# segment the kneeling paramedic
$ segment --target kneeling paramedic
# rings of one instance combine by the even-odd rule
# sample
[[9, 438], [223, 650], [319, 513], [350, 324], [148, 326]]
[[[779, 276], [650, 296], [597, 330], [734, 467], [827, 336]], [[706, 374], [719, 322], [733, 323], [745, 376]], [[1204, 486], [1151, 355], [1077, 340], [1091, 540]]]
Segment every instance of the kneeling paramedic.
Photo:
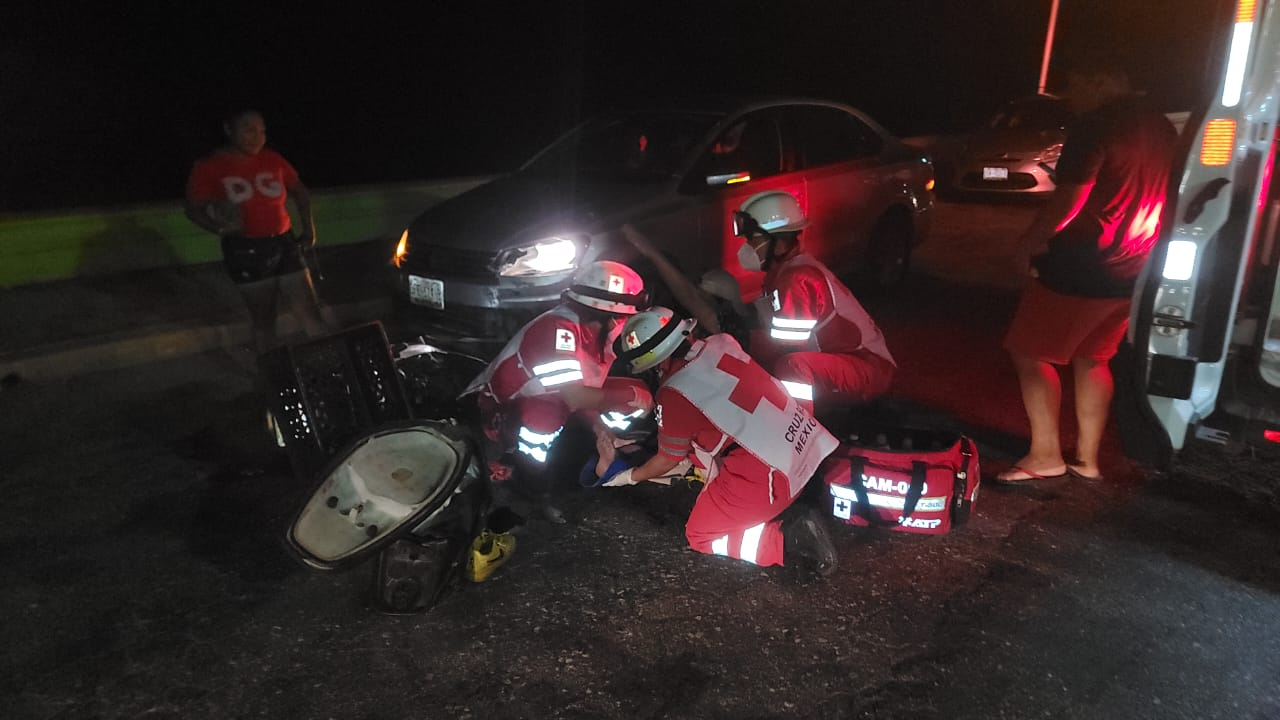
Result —
[[766, 191], [748, 198], [734, 217], [735, 234], [746, 239], [737, 256], [746, 271], [765, 271], [761, 309], [762, 322], [767, 328], [767, 337], [752, 343], [752, 353], [782, 380], [790, 393], [812, 410], [814, 401], [862, 403], [886, 393], [897, 368], [881, 331], [852, 293], [825, 265], [799, 248], [799, 233], [810, 223], [794, 197], [785, 191]]
[[815, 508], [798, 506], [789, 510], [824, 458], [837, 448], [837, 440], [786, 392], [782, 384], [751, 358], [729, 334], [717, 334], [700, 341], [691, 335], [695, 321], [677, 318], [668, 308], [657, 307], [631, 318], [623, 328], [620, 356], [637, 375], [655, 369], [660, 381], [656, 413], [659, 431], [658, 453], [641, 466], [626, 469], [604, 454], [596, 470], [610, 487], [635, 484], [664, 476], [686, 458], [705, 472], [705, 484], [686, 523], [686, 536], [692, 550], [732, 557], [762, 566], [809, 563], [821, 575], [833, 573], [838, 559]]
[[[615, 432], [627, 429], [633, 421], [648, 414], [653, 406], [652, 395], [642, 381], [624, 377], [607, 377], [615, 358], [612, 343], [624, 318], [635, 314], [647, 305], [643, 280], [634, 270], [620, 263], [599, 260], [583, 269], [563, 295], [561, 303], [526, 324], [461, 395], [476, 395], [487, 437], [512, 459], [514, 468], [541, 485], [544, 494], [548, 492], [547, 460], [570, 415], [578, 410], [598, 414], [592, 425], [603, 425]], [[496, 479], [513, 468], [500, 462], [493, 470]]]

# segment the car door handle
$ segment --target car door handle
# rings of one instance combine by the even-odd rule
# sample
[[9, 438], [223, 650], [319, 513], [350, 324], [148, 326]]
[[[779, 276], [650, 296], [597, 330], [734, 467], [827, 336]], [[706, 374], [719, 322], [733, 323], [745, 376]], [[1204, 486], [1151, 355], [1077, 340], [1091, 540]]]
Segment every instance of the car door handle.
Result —
[[1223, 178], [1215, 178], [1200, 189], [1188, 205], [1183, 222], [1192, 223], [1201, 215], [1209, 201], [1216, 199], [1222, 188], [1229, 184], [1230, 180]]
[[1177, 316], [1157, 312], [1152, 315], [1152, 324], [1157, 327], [1162, 327], [1182, 330], [1196, 327], [1196, 323]]

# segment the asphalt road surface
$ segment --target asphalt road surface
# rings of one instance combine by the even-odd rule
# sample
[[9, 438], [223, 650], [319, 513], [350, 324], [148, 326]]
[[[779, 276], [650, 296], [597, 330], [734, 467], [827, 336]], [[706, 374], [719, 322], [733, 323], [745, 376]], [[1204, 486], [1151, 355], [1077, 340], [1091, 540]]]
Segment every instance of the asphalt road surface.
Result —
[[[1101, 482], [1057, 481], [1011, 491], [984, 484], [970, 525], [946, 537], [923, 537], [831, 526], [842, 558], [838, 573], [827, 581], [684, 550], [681, 518], [693, 499], [688, 490], [642, 487], [577, 493], [570, 525], [553, 525], [531, 515], [513, 559], [485, 583], [463, 587], [425, 615], [387, 616], [368, 608], [369, 568], [331, 575], [306, 569], [289, 555], [281, 538], [303, 488], [261, 430], [250, 378], [223, 352], [48, 384], [20, 384], [0, 391], [0, 483], [9, 519], [0, 526], [0, 715], [10, 718], [1243, 718], [1280, 719], [1280, 569], [1273, 466], [1205, 456], [1190, 470], [1159, 476], [1124, 460], [1112, 436]], [[903, 293], [868, 301], [902, 367], [892, 398], [881, 410], [897, 420], [960, 429], [977, 438], [986, 475], [1024, 452], [1027, 432], [1012, 372], [998, 345], [1019, 284], [1002, 264], [1033, 209], [1023, 205], [943, 204], [933, 240], [921, 250], [911, 285]]]

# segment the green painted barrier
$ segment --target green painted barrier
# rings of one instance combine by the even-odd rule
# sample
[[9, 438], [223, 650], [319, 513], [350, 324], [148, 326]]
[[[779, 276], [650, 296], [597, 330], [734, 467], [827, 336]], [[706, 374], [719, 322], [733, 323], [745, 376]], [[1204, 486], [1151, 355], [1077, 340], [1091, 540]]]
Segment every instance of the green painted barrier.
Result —
[[[197, 264], [221, 260], [217, 238], [193, 225], [184, 215], [180, 202], [166, 204], [94, 209], [69, 213], [0, 216], [0, 288], [83, 276], [102, 275], [143, 269]], [[439, 202], [490, 180], [489, 176], [392, 185], [366, 186], [313, 191], [313, 205], [319, 245], [337, 245], [395, 237], [418, 213]]]

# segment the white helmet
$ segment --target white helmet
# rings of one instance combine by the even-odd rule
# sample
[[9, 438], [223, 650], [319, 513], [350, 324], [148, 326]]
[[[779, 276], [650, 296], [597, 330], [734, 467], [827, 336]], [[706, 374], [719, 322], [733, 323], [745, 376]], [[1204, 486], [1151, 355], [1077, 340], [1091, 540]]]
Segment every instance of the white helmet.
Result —
[[798, 232], [807, 226], [809, 222], [796, 198], [789, 193], [781, 190], [771, 190], [756, 194], [747, 199], [734, 215], [734, 234], [741, 237], [750, 237], [751, 231], [757, 228], [767, 233]]
[[565, 297], [585, 306], [620, 315], [634, 315], [648, 306], [648, 298], [642, 277], [631, 268], [621, 263], [610, 261], [596, 261], [581, 270], [575, 277], [572, 284], [564, 293]]
[[671, 309], [659, 305], [635, 315], [626, 321], [619, 341], [621, 352], [620, 357], [627, 360], [632, 373], [642, 373], [667, 360], [690, 335], [697, 322], [692, 319], [678, 319]]

